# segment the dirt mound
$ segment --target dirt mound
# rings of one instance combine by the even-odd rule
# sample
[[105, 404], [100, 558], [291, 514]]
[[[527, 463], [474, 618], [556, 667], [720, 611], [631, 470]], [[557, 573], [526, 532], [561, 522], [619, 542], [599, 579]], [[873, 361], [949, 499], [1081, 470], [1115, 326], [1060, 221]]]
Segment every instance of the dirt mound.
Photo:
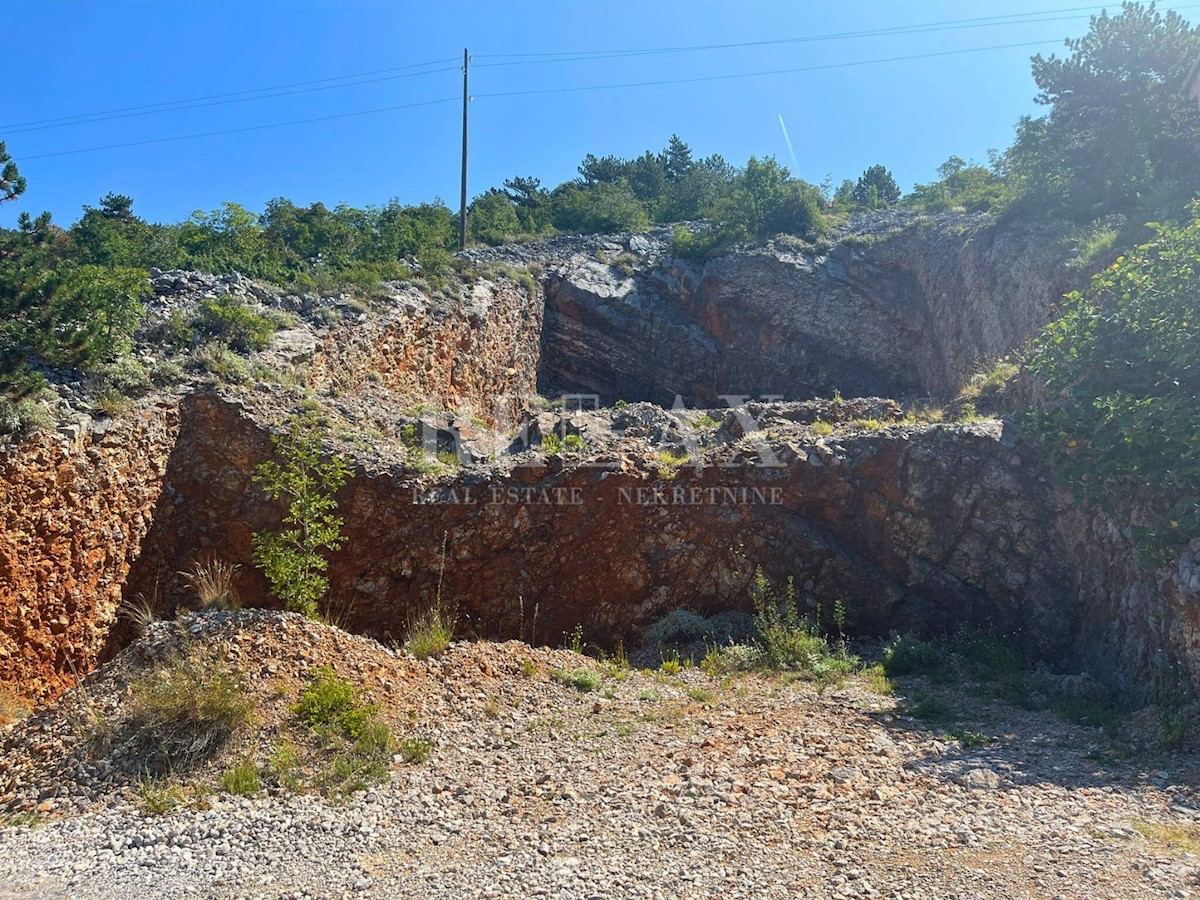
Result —
[[[179, 801], [211, 791], [233, 767], [247, 763], [263, 771], [265, 789], [335, 786], [325, 770], [338, 763], [339, 740], [304, 721], [296, 709], [306, 690], [325, 677], [352, 690], [357, 704], [396, 736], [389, 747], [400, 763], [406, 754], [422, 754], [437, 738], [425, 725], [495, 701], [496, 694], [521, 689], [523, 669], [578, 665], [578, 657], [566, 651], [534, 650], [520, 644], [454, 644], [439, 658], [421, 661], [379, 643], [291, 613], [263, 610], [190, 614], [172, 622], [153, 622], [140, 638], [55, 703], [27, 720], [13, 724], [0, 745], [0, 809], [12, 813], [65, 813], [80, 811], [120, 798], [145, 802], [149, 792], [187, 786]], [[381, 776], [393, 760], [384, 758]]]

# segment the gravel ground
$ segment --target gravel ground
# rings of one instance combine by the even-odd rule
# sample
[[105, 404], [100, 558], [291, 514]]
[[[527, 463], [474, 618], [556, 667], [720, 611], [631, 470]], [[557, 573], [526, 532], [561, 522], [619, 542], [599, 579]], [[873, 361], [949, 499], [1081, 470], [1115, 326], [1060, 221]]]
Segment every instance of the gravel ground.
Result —
[[[1092, 898], [1200, 897], [1200, 859], [1174, 840], [1200, 836], [1195, 755], [1122, 761], [1097, 730], [1067, 724], [1050, 714], [993, 706], [989, 711], [990, 744], [968, 747], [897, 712], [897, 701], [855, 680], [822, 693], [807, 683], [749, 676], [718, 680], [691, 669], [674, 676], [605, 668], [601, 690], [583, 694], [550, 678], [551, 669], [595, 664], [562, 650], [535, 650], [520, 644], [457, 644], [438, 659], [420, 663], [372, 642], [285, 615], [245, 613], [204, 624], [200, 636], [225, 650], [257, 687], [284, 668], [298, 677], [319, 658], [361, 678], [399, 734], [416, 730], [436, 742], [431, 758], [417, 765], [395, 760], [389, 781], [338, 805], [310, 793], [239, 798], [216, 793], [193, 807], [150, 816], [127, 784], [69, 762], [78, 754], [65, 704], [17, 727], [0, 746], [0, 809], [42, 809], [39, 823], [0, 828], [0, 897], [144, 898], [149, 897], [683, 897]], [[120, 697], [120, 661], [91, 680], [93, 693]], [[263, 729], [274, 720], [264, 699]]]

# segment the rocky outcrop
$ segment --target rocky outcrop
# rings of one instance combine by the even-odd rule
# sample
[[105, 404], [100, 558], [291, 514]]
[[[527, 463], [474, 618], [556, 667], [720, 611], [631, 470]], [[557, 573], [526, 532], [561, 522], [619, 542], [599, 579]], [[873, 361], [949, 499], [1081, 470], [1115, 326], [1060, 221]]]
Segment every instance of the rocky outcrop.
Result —
[[84, 422], [51, 434], [42, 434], [0, 452], [0, 681], [13, 682], [21, 693], [36, 699], [56, 694], [72, 683], [74, 674], [89, 671], [103, 648], [123, 594], [126, 576], [151, 526], [177, 424], [174, 409], [170, 405], [145, 408], [120, 421]]
[[[980, 365], [1023, 342], [1051, 317], [1059, 297], [1068, 288], [1057, 243], [1027, 226], [1003, 228], [986, 216], [945, 215], [931, 218], [892, 215], [858, 221], [826, 246], [770, 247], [720, 255], [698, 270], [672, 256], [666, 235], [629, 236], [616, 248], [586, 254], [573, 247], [547, 246], [546, 253], [574, 252], [570, 257], [549, 257], [546, 278], [547, 304], [541, 375], [542, 390], [596, 393], [605, 401], [643, 399], [669, 405], [678, 394], [691, 404], [709, 405], [728, 394], [796, 399], [830, 395], [950, 398]], [[623, 248], [628, 257], [619, 269], [612, 264]]]
[[[528, 264], [537, 279], [495, 269], [455, 296], [430, 297], [410, 285], [393, 285], [368, 308], [353, 297], [286, 297], [243, 278], [157, 272], [154, 314], [162, 318], [205, 295], [229, 293], [296, 314], [243, 386], [182, 391], [123, 420], [18, 442], [0, 451], [0, 680], [26, 680], [31, 695], [53, 694], [124, 638], [110, 629], [119, 598], [152, 598], [166, 610], [191, 601], [181, 572], [211, 555], [239, 566], [239, 590], [248, 605], [273, 604], [250, 553], [253, 533], [278, 526], [282, 513], [253, 481], [254, 466], [271, 455], [271, 430], [297, 403], [318, 404], [331, 420], [330, 441], [355, 461], [355, 475], [339, 497], [348, 543], [331, 559], [331, 601], [339, 618], [358, 630], [393, 639], [440, 593], [456, 607], [462, 632], [553, 641], [580, 623], [591, 640], [636, 640], [647, 624], [676, 607], [708, 612], [745, 608], [757, 565], [778, 581], [791, 577], [808, 609], [827, 618], [840, 600], [852, 631], [870, 634], [988, 622], [1042, 653], [1075, 654], [1134, 680], [1177, 664], [1200, 685], [1200, 545], [1155, 575], [1136, 568], [1127, 533], [1053, 491], [1036, 449], [998, 424], [906, 426], [894, 401], [722, 403], [722, 394], [950, 396], [984, 357], [1010, 349], [1048, 317], [1064, 284], [1053, 245], [975, 216], [916, 217], [873, 217], [825, 247], [777, 246], [718, 257], [698, 271], [671, 257], [669, 232], [552, 241], [471, 254], [477, 262]], [[644, 398], [670, 406], [678, 396], [709, 411], [674, 415], [640, 402], [619, 410], [549, 413], [525, 401], [537, 389], [595, 394], [603, 401]], [[442, 464], [414, 465], [413, 430], [423, 426], [438, 450], [458, 449], [463, 467], [434, 476]], [[551, 433], [574, 438], [563, 453], [547, 453]]]
[[1139, 562], [1131, 529], [1102, 512], [1081, 507], [1064, 494], [1058, 497], [1055, 529], [1062, 537], [1075, 591], [1085, 614], [1081, 622], [1081, 662], [1098, 675], [1134, 693], [1174, 692], [1189, 684], [1200, 688], [1200, 539], [1195, 540], [1174, 559], [1158, 569], [1149, 569]]
[[[360, 470], [339, 496], [348, 541], [331, 561], [332, 597], [354, 628], [387, 638], [399, 638], [413, 616], [434, 602], [438, 587], [466, 630], [489, 635], [536, 637], [554, 641], [580, 623], [590, 639], [635, 639], [650, 622], [678, 606], [709, 612], [748, 604], [748, 584], [757, 565], [779, 580], [792, 576], [803, 601], [826, 618], [843, 601], [853, 630], [884, 635], [891, 628], [948, 628], [964, 622], [989, 622], [1046, 649], [1069, 645], [1077, 621], [1068, 580], [1044, 513], [1046, 488], [1040, 472], [995, 425], [904, 427], [827, 439], [812, 436], [808, 426], [764, 407], [759, 424], [776, 437], [759, 444], [756, 430], [738, 438], [737, 412], [696, 459], [702, 466], [667, 466], [644, 438], [601, 434], [610, 423], [603, 416], [569, 426], [589, 436], [586, 455], [548, 458], [535, 450], [451, 477], [424, 480], [402, 465], [374, 471]], [[131, 578], [131, 589], [143, 590], [156, 578], [165, 599], [183, 598], [183, 586], [170, 576], [208, 554], [243, 565], [240, 590], [251, 604], [267, 603], [265, 584], [252, 566], [250, 534], [277, 525], [280, 514], [252, 484], [253, 465], [269, 455], [268, 432], [238, 407], [211, 394], [188, 397], [158, 522]]]
[[406, 402], [453, 410], [468, 410], [488, 423], [510, 420], [522, 403], [535, 393], [544, 299], [532, 278], [524, 283], [504, 277], [476, 282], [464, 298], [431, 298], [412, 287], [397, 286], [392, 293], [376, 298], [376, 309], [355, 327], [336, 329], [317, 341], [308, 382], [313, 388], [344, 393], [359, 391], [367, 381], [379, 383]]

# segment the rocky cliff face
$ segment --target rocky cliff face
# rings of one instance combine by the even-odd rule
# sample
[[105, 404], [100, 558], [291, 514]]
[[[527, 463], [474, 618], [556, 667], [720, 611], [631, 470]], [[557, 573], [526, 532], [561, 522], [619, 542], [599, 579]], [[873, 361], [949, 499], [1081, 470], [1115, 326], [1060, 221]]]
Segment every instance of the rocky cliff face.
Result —
[[[995, 425], [905, 427], [825, 439], [812, 435], [812, 420], [836, 418], [836, 411], [769, 404], [752, 409], [754, 420], [775, 437], [740, 436], [739, 411], [682, 468], [661, 464], [657, 448], [677, 446], [680, 424], [647, 406], [619, 412], [548, 419], [543, 426], [585, 435], [587, 452], [569, 458], [548, 457], [534, 449], [498, 463], [438, 479], [423, 478], [401, 464], [374, 471], [360, 469], [339, 497], [349, 541], [331, 560], [332, 595], [357, 629], [398, 639], [413, 616], [434, 602], [438, 584], [466, 627], [481, 634], [557, 639], [580, 623], [589, 638], [634, 640], [649, 623], [676, 607], [710, 611], [743, 607], [756, 565], [778, 578], [794, 577], [802, 599], [827, 617], [836, 601], [845, 602], [851, 628], [866, 634], [983, 621], [1024, 635], [1041, 649], [1067, 647], [1077, 621], [1066, 572], [1045, 514], [1047, 488], [1040, 470]], [[255, 529], [277, 526], [279, 514], [252, 484], [253, 465], [269, 455], [267, 432], [245, 410], [211, 394], [187, 399], [159, 522], [131, 578], [131, 587], [143, 590], [156, 578], [165, 598], [182, 598], [184, 587], [170, 576], [209, 554], [242, 564], [242, 596], [255, 605], [266, 602], [265, 584], [252, 567], [250, 536]]]
[[173, 445], [176, 420], [173, 408], [150, 406], [119, 422], [84, 422], [54, 434], [45, 434], [0, 451], [0, 681], [14, 682], [20, 692], [35, 700], [59, 693], [72, 682], [73, 673], [88, 672], [104, 646], [124, 590], [127, 574], [153, 521], [152, 513], [161, 495], [167, 459]]
[[690, 404], [710, 405], [726, 394], [802, 399], [821, 395], [952, 398], [980, 365], [1021, 343], [1049, 319], [1061, 294], [1070, 286], [1062, 270], [1063, 251], [1035, 230], [998, 228], [988, 217], [947, 215], [931, 219], [896, 215], [864, 219], [823, 247], [775, 247], [718, 256], [697, 270], [670, 255], [668, 235], [633, 236], [586, 252], [581, 246], [553, 243], [524, 251], [547, 264], [547, 303], [541, 379], [543, 391], [597, 392], [604, 401], [643, 399], [669, 405], [677, 394]]
[[[501, 274], [479, 279], [457, 297], [430, 298], [410, 286], [394, 286], [365, 310], [346, 297], [292, 299], [242, 279], [159, 272], [155, 307], [164, 313], [207, 292], [232, 294], [300, 314], [253, 369], [287, 376], [182, 393], [127, 418], [31, 439], [0, 451], [0, 680], [27, 680], [30, 694], [54, 694], [101, 653], [120, 598], [155, 597], [165, 611], [191, 600], [180, 572], [211, 555], [240, 565], [239, 588], [247, 604], [272, 603], [251, 558], [251, 534], [277, 525], [282, 513], [253, 482], [254, 465], [270, 456], [270, 431], [298, 404], [315, 404], [331, 418], [330, 449], [351, 457], [356, 473], [339, 497], [348, 542], [331, 560], [332, 604], [348, 625], [384, 637], [401, 637], [410, 618], [441, 595], [456, 606], [462, 632], [554, 641], [581, 622], [589, 639], [634, 641], [647, 624], [672, 609], [744, 609], [756, 565], [778, 580], [793, 577], [802, 601], [821, 616], [844, 602], [850, 628], [862, 634], [987, 622], [1060, 659], [1068, 651], [1136, 679], [1178, 663], [1200, 685], [1200, 545], [1153, 576], [1138, 570], [1121, 529], [1078, 510], [1053, 491], [1036, 450], [999, 424], [905, 426], [891, 401], [724, 403], [722, 394], [949, 396], [985, 357], [1012, 348], [1048, 317], [1064, 285], [1057, 250], [1033, 234], [1002, 230], [978, 217], [883, 217], [824, 247], [774, 247], [719, 257], [699, 271], [671, 257], [668, 233], [571, 239], [471, 253], [476, 262], [536, 265], [537, 282]], [[526, 402], [536, 388], [671, 405], [678, 396], [703, 409], [674, 416], [650, 405], [552, 414]], [[432, 434], [431, 448], [458, 451], [461, 464], [434, 476], [413, 454], [412, 429]], [[578, 437], [565, 454], [543, 452], [551, 432]]]
[[360, 392], [368, 381], [378, 382], [403, 401], [452, 410], [467, 409], [489, 423], [510, 419], [524, 400], [535, 394], [544, 302], [539, 286], [531, 279], [526, 284], [502, 277], [494, 281], [481, 280], [472, 285], [467, 296], [453, 301], [429, 298], [413, 287], [400, 288], [376, 301], [379, 307], [356, 327], [336, 329], [315, 344], [309, 383], [314, 389], [344, 393]]

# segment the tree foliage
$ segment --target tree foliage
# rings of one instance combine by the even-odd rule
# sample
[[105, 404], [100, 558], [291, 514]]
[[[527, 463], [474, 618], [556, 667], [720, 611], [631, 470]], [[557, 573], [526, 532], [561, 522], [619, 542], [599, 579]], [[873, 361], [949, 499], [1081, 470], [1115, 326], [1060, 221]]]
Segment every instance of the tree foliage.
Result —
[[877, 209], [894, 205], [899, 200], [902, 193], [891, 172], [884, 165], [875, 164], [864, 171], [850, 192], [851, 198], [858, 204], [867, 209]]
[[288, 609], [314, 618], [317, 614], [319, 601], [328, 593], [327, 560], [323, 551], [335, 551], [345, 542], [341, 534], [343, 519], [337, 515], [336, 493], [349, 477], [349, 469], [340, 457], [325, 457], [320, 437], [324, 427], [316, 414], [310, 411], [290, 417], [285, 433], [272, 437], [277, 459], [257, 465], [255, 479], [273, 500], [283, 500], [287, 506], [281, 531], [260, 531], [253, 535], [254, 560], [268, 580], [274, 593]]
[[15, 199], [26, 190], [26, 181], [20, 174], [16, 164], [8, 153], [4, 142], [0, 141], [0, 203]]
[[1185, 205], [1200, 189], [1200, 111], [1182, 89], [1184, 79], [1200, 54], [1200, 27], [1191, 27], [1174, 11], [1162, 13], [1151, 6], [1125, 2], [1120, 15], [1093, 17], [1087, 35], [1067, 41], [1068, 56], [1033, 57], [1033, 75], [1039, 90], [1037, 101], [1050, 109], [1044, 118], [1022, 118], [1007, 162], [1014, 176], [1023, 183], [1026, 202], [1078, 222], [1113, 213], [1134, 214], [1146, 218], [1161, 215], [1182, 216]]
[[1137, 535], [1149, 561], [1157, 561], [1165, 551], [1200, 533], [1200, 205], [1193, 205], [1194, 218], [1184, 226], [1153, 224], [1154, 238], [1094, 277], [1088, 290], [1068, 295], [1066, 314], [1042, 332], [1031, 367], [1044, 381], [1051, 398], [1045, 411], [1032, 414], [1032, 424], [1043, 434], [1056, 469], [1078, 497], [1108, 512], [1145, 514]]

